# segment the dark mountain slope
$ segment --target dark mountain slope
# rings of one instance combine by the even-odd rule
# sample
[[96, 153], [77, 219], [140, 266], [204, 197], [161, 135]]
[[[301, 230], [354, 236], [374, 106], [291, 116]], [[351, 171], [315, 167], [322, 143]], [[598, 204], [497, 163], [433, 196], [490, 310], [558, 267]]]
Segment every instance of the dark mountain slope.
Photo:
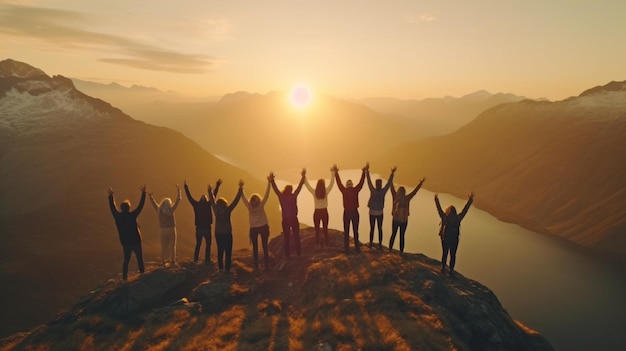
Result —
[[560, 236], [579, 244], [622, 254], [626, 253], [626, 165], [623, 161], [626, 150], [626, 90], [596, 89], [595, 93], [581, 96], [558, 102], [539, 102], [529, 101], [500, 105], [482, 113], [476, 120], [452, 134], [405, 145], [388, 155], [385, 161], [394, 160], [403, 171], [399, 176], [408, 180], [427, 175], [429, 189], [449, 192], [463, 196], [473, 189], [477, 194], [477, 204], [504, 219], [513, 221], [536, 230]]
[[[0, 250], [0, 278], [4, 283], [0, 296], [2, 315], [0, 319], [0, 336], [29, 327], [48, 318], [71, 302], [95, 283], [120, 271], [122, 255], [117, 234], [107, 201], [107, 188], [115, 188], [118, 203], [127, 198], [136, 206], [140, 196], [139, 186], [145, 183], [158, 201], [165, 196], [175, 198], [177, 184], [182, 185], [187, 180], [196, 198], [206, 191], [206, 186], [221, 177], [224, 181], [220, 195], [231, 201], [236, 192], [238, 179], [245, 179], [247, 192], [263, 192], [266, 183], [253, 177], [249, 173], [218, 160], [178, 132], [136, 121], [105, 102], [85, 95], [75, 89], [70, 80], [61, 76], [49, 77], [39, 70], [22, 63], [7, 60], [0, 62], [0, 131], [4, 137], [0, 143]], [[184, 197], [176, 213], [179, 258], [190, 258], [195, 242], [193, 211]], [[144, 256], [147, 261], [159, 261], [160, 249], [156, 213], [147, 203], [139, 219], [144, 241]], [[247, 213], [243, 207], [234, 211], [235, 247], [247, 247]], [[276, 200], [272, 198], [268, 207], [272, 228], [279, 228]]]

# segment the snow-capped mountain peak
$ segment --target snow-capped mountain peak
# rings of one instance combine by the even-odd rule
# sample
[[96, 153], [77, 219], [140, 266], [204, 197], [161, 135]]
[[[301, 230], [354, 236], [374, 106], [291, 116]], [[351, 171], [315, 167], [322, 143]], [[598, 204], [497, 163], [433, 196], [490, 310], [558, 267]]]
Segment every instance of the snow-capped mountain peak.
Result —
[[0, 62], [0, 77], [8, 77], [27, 78], [31, 78], [39, 76], [47, 76], [43, 71], [27, 64], [10, 59], [6, 59]]
[[0, 126], [18, 133], [32, 133], [46, 126], [80, 125], [70, 121], [77, 122], [95, 118], [107, 118], [113, 115], [122, 115], [123, 113], [104, 101], [90, 97], [77, 90], [71, 80], [62, 76], [50, 77], [41, 70], [27, 64], [8, 59], [0, 62]]

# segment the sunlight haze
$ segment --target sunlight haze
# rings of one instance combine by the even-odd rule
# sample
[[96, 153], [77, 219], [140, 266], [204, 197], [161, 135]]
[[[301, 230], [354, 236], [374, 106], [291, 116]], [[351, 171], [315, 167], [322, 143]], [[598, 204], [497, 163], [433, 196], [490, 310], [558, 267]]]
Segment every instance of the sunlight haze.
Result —
[[465, 95], [483, 89], [492, 92], [508, 92], [533, 98], [564, 99], [578, 94], [589, 87], [625, 78], [626, 48], [624, 44], [626, 3], [622, 1], [393, 1], [188, 1], [176, 2], [124, 1], [33, 0], [29, 1], [4, 1], [0, 6], [0, 56], [32, 64], [51, 74], [105, 83], [117, 82], [125, 86], [140, 85], [204, 98], [215, 97], [241, 90], [260, 93], [287, 89], [304, 80], [316, 91], [346, 98], [386, 96], [406, 99]]

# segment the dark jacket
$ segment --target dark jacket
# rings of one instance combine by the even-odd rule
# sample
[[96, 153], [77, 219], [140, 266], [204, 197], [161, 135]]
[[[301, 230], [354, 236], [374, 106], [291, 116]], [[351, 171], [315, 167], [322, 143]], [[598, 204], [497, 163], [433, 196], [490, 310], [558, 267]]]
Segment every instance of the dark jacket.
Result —
[[438, 213], [441, 219], [441, 226], [439, 235], [441, 236], [442, 240], [458, 240], [460, 233], [460, 225], [462, 220], [467, 213], [473, 201], [473, 198], [469, 198], [462, 211], [456, 216], [449, 216], [443, 211], [439, 202], [438, 198], [435, 198], [435, 201]]
[[358, 193], [362, 188], [364, 184], [365, 178], [365, 172], [363, 171], [359, 182], [356, 186], [352, 187], [346, 187], [342, 184], [340, 179], [339, 172], [335, 172], [336, 181], [339, 189], [342, 193], [343, 197], [343, 202], [344, 210], [357, 210], [359, 206], [359, 202]]
[[120, 241], [122, 246], [132, 246], [141, 244], [141, 236], [139, 226], [137, 222], [137, 218], [141, 211], [144, 205], [146, 197], [146, 192], [144, 191], [141, 196], [139, 204], [135, 210], [127, 212], [118, 210], [114, 201], [113, 194], [109, 195], [109, 203], [110, 209], [115, 221], [119, 236]]
[[225, 207], [218, 207], [214, 198], [212, 196], [210, 202], [213, 207], [213, 211], [215, 212], [215, 233], [218, 234], [232, 233], [231, 214], [234, 209], [238, 203], [244, 190], [240, 187], [235, 198], [231, 204]]
[[298, 216], [298, 212], [297, 201], [297, 197], [302, 188], [304, 184], [305, 179], [306, 178], [302, 177], [296, 189], [291, 193], [286, 194], [280, 191], [273, 180], [270, 183], [279, 200], [283, 220], [284, 219], [292, 219]]
[[[192, 196], [186, 183], [184, 187], [186, 195], [188, 199], [194, 210], [195, 220], [195, 226], [199, 228], [211, 228], [212, 220], [212, 216], [211, 205], [209, 201], [196, 201]], [[217, 183], [213, 193], [216, 197], [221, 183]]]

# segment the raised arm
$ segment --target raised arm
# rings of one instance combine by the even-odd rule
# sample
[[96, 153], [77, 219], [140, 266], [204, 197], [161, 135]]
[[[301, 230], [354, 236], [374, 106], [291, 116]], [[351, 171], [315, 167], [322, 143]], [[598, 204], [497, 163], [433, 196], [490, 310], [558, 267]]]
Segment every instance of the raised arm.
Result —
[[137, 207], [132, 213], [136, 213], [138, 215], [142, 210], [144, 206], [146, 197], [146, 186], [145, 184], [140, 188], [141, 192], [141, 198], [139, 203]]
[[307, 177], [303, 177], [304, 179], [304, 185], [310, 193], [314, 195], [315, 193], [315, 189], [309, 184], [308, 179], [305, 178]]
[[175, 201], [172, 207], [172, 211], [175, 211], [179, 204], [181, 199], [181, 191], [179, 186], [178, 184], [176, 185], [177, 191], [177, 196]]
[[280, 198], [281, 194], [280, 191], [276, 185], [275, 180], [274, 181], [275, 176], [273, 172], [270, 172], [270, 175], [268, 176], [268, 180], [270, 183], [272, 188], [278, 197]]
[[189, 202], [190, 202], [194, 207], [197, 202], [193, 197], [190, 192], [190, 191], [185, 179], [184, 184], [184, 188], [186, 196], [187, 197]]
[[241, 199], [244, 205], [247, 209], [250, 209], [249, 199], [246, 196], [245, 191], [242, 190]]
[[463, 209], [459, 215], [460, 220], [462, 220], [464, 218], [468, 211], [470, 207], [473, 202], [473, 198], [474, 196], [473, 192], [468, 195], [468, 200], [465, 205]]
[[243, 180], [240, 180], [239, 183], [239, 188], [237, 193], [236, 196], [232, 202], [228, 207], [229, 211], [232, 211], [236, 206], [241, 198], [243, 191], [243, 187], [244, 183]]
[[336, 181], [337, 185], [341, 192], [345, 192], [345, 188], [341, 181], [338, 169], [336, 165], [333, 168]]
[[221, 178], [217, 180], [216, 183], [214, 191], [214, 196], [217, 197], [219, 189], [222, 183], [222, 182]]
[[362, 171], [361, 177], [359, 183], [354, 187], [358, 190], [356, 191], [360, 191], [364, 185], [365, 179], [366, 168], [363, 168]]
[[304, 167], [301, 173], [301, 179], [295, 191], [294, 192], [295, 196], [297, 196], [301, 190], [306, 179], [306, 170]]
[[108, 191], [108, 199], [110, 210], [111, 211], [113, 215], [118, 214], [119, 212], [115, 203], [114, 196], [114, 192], [112, 188], [109, 188]]
[[393, 166], [395, 167], [392, 167], [390, 175], [388, 180], [386, 184], [383, 188], [383, 191], [386, 193], [389, 189], [393, 183], [393, 180], [397, 167]]
[[209, 185], [208, 188], [209, 199], [209, 203], [213, 210], [215, 211], [215, 197], [214, 192], [211, 185]]
[[332, 189], [335, 183], [335, 180], [334, 171], [331, 170], [331, 177], [329, 183], [329, 184], [326, 189], [326, 193], [328, 196], [328, 194]]
[[422, 186], [426, 179], [427, 178], [422, 178], [419, 183], [412, 192], [407, 195], [410, 201], [416, 194]]
[[158, 211], [158, 203], [155, 201], [152, 193], [150, 193], [148, 197], [149, 197], [150, 202], [156, 211], [157, 209]]
[[444, 219], [446, 215], [445, 214], [441, 207], [437, 194], [435, 194], [434, 198], [437, 210], [439, 215], [441, 219]]
[[368, 186], [370, 190], [370, 191], [374, 191], [375, 189], [374, 185], [372, 183], [370, 173], [368, 168], [365, 172]]
[[263, 207], [269, 198], [270, 186], [271, 186], [269, 180], [267, 184], [266, 190], [263, 197], [261, 201], [261, 204]]

